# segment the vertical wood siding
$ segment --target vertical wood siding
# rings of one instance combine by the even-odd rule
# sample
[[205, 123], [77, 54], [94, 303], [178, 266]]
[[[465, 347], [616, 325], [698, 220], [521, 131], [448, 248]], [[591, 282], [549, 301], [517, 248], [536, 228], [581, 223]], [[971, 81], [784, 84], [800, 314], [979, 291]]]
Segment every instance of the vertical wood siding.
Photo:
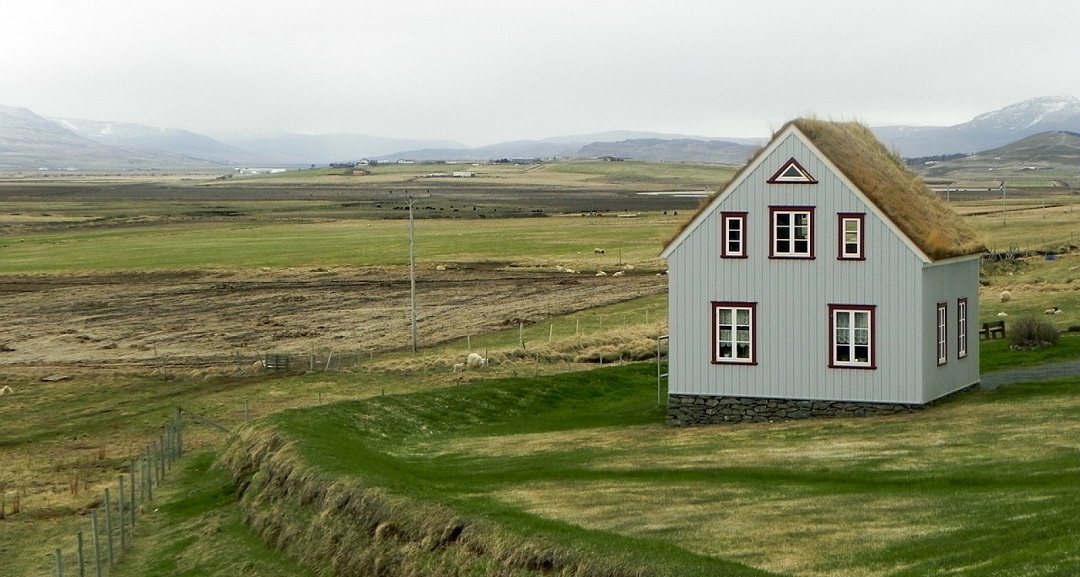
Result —
[[[977, 290], [967, 292], [970, 269], [966, 266], [942, 265], [927, 267], [912, 249], [796, 136], [789, 136], [747, 173], [744, 179], [669, 256], [670, 393], [686, 394], [913, 403], [921, 403], [946, 393], [957, 376], [952, 369], [935, 372], [933, 303], [925, 307], [926, 299], [947, 293], [954, 325], [957, 296], [969, 297], [969, 357], [957, 365], [975, 366], [977, 379]], [[876, 305], [876, 370], [829, 368], [829, 304]], [[756, 366], [717, 365], [710, 362], [712, 325], [710, 303], [714, 301], [757, 302]], [[814, 206], [814, 260], [769, 259], [769, 206]], [[837, 261], [838, 213], [865, 213], [865, 261]], [[746, 259], [721, 259], [721, 211], [747, 212]], [[766, 180], [792, 156], [820, 183], [816, 184], [766, 184]], [[934, 284], [920, 280], [927, 271]]]

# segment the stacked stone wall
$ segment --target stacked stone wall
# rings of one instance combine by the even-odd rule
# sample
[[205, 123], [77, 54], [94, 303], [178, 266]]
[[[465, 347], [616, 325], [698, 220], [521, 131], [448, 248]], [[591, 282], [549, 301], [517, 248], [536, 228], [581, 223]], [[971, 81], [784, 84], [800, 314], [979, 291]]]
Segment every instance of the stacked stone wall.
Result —
[[744, 397], [726, 397], [691, 395], [670, 395], [668, 401], [667, 424], [675, 426], [706, 424], [748, 422], [763, 422], [815, 418], [838, 418], [891, 415], [921, 411], [926, 405], [889, 403], [874, 403], [839, 401], [779, 399]]

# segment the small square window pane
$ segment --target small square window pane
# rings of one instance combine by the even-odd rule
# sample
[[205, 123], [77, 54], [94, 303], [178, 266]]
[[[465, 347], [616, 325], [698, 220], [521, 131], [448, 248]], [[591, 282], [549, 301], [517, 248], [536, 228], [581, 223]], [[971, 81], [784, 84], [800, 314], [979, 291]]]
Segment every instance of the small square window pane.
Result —
[[730, 309], [718, 309], [718, 323], [721, 325], [730, 325], [732, 317]]

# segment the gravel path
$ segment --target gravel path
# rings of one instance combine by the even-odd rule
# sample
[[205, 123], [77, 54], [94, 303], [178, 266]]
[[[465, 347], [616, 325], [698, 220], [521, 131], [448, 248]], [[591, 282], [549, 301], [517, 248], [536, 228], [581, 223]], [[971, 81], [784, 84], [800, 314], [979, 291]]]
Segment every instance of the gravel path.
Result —
[[1080, 376], [1080, 360], [1038, 366], [1001, 371], [981, 376], [980, 388], [990, 390], [995, 389], [1001, 385], [1022, 382], [1027, 382], [1074, 376]]

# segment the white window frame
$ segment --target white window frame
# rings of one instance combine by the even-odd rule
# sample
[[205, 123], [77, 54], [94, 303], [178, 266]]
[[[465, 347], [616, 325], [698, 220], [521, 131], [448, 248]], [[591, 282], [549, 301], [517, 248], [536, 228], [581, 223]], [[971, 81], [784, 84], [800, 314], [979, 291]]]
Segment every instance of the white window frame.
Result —
[[[721, 258], [747, 258], [746, 244], [747, 236], [746, 232], [747, 222], [747, 212], [723, 212], [721, 215], [722, 222], [721, 231]], [[737, 245], [737, 249], [732, 249], [733, 243]], [[732, 238], [732, 233], [736, 233], [737, 238]]]
[[[830, 345], [829, 362], [830, 368], [876, 369], [876, 307], [871, 305], [829, 304], [829, 341]], [[857, 360], [857, 347], [866, 347], [865, 360]], [[865, 326], [859, 327], [858, 318], [865, 319]], [[846, 350], [846, 354], [841, 354], [841, 350]]]
[[966, 358], [968, 354], [967, 320], [968, 312], [968, 298], [959, 298], [957, 301], [957, 358]]
[[[814, 259], [814, 207], [801, 206], [797, 207], [779, 206], [772, 206], [770, 210], [770, 258], [791, 259]], [[806, 251], [795, 250], [796, 242], [806, 242]], [[795, 224], [795, 218], [805, 215], [806, 221], [804, 225]], [[781, 215], [789, 216], [789, 223], [782, 225], [778, 222]], [[787, 250], [780, 250], [780, 243], [790, 243]], [[805, 229], [805, 238], [797, 238], [800, 229]], [[781, 234], [782, 230], [787, 232]]]
[[[756, 303], [738, 302], [712, 302], [712, 329], [711, 359], [714, 364], [730, 364], [753, 365], [757, 364], [756, 353]], [[727, 319], [723, 319], [724, 313], [727, 313]], [[727, 321], [722, 324], [722, 319]]]
[[943, 302], [937, 304], [936, 312], [937, 326], [937, 344], [936, 348], [937, 358], [937, 363], [939, 366], [944, 365], [948, 362], [947, 331], [948, 322], [947, 315], [947, 303]]
[[[843, 260], [864, 260], [865, 242], [864, 231], [865, 215], [860, 213], [840, 213], [838, 220], [838, 239], [839, 243], [838, 250], [838, 259]], [[855, 227], [853, 241], [848, 238], [848, 223], [854, 223]], [[855, 250], [849, 250], [853, 244]]]

